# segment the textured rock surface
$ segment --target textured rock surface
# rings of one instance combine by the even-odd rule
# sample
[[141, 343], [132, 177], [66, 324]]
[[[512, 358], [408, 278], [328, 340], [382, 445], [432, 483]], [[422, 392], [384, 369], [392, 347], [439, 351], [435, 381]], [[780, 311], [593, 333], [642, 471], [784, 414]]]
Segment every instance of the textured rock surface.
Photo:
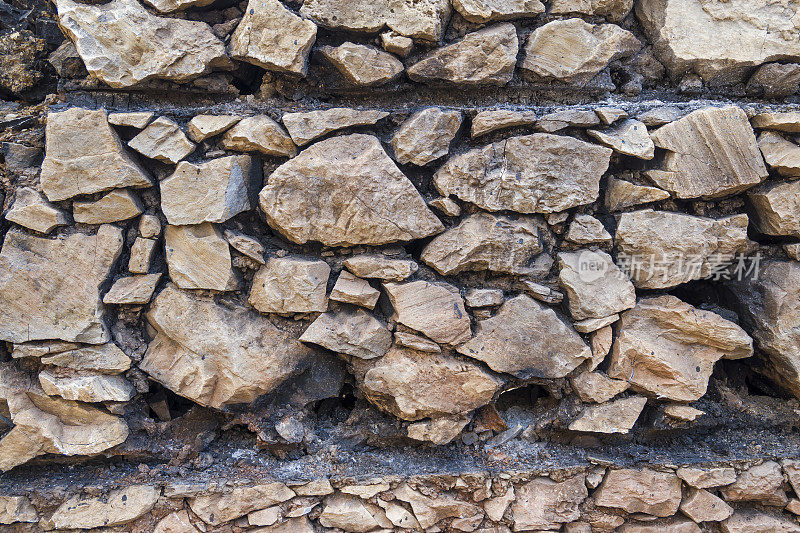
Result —
[[316, 344], [333, 351], [365, 359], [371, 359], [385, 355], [392, 343], [392, 336], [390, 331], [370, 314], [360, 309], [352, 310], [345, 309], [335, 312], [323, 313], [309, 326], [300, 338], [301, 341]]
[[372, 287], [368, 281], [357, 277], [345, 270], [342, 270], [330, 294], [330, 298], [336, 301], [358, 305], [370, 309], [374, 308], [380, 296], [380, 291]]
[[190, 139], [195, 142], [199, 142], [222, 133], [240, 121], [242, 117], [231, 115], [197, 115], [191, 119], [187, 125], [187, 133]]
[[478, 23], [483, 23], [493, 20], [505, 20], [526, 17], [533, 17], [544, 12], [546, 7], [538, 0], [453, 0], [453, 8], [462, 15], [467, 21]]
[[54, 514], [51, 519], [57, 529], [88, 529], [97, 527], [112, 526], [124, 524], [150, 511], [154, 506], [159, 495], [159, 491], [155, 487], [144, 485], [135, 485], [111, 493], [107, 501], [96, 498], [74, 498], [64, 503]]
[[592, 318], [603, 318], [631, 308], [636, 304], [636, 298], [634, 286], [623, 272], [618, 268], [609, 255], [601, 251], [584, 250], [580, 252], [560, 253], [558, 259], [560, 268], [559, 275], [559, 284], [566, 292], [570, 313], [574, 320], [582, 320]]
[[128, 143], [129, 146], [144, 156], [170, 164], [176, 164], [194, 151], [195, 146], [182, 131], [177, 123], [165, 117], [160, 117], [148, 125], [148, 126]]
[[462, 123], [462, 117], [460, 111], [444, 110], [437, 108], [426, 108], [414, 114], [405, 122], [401, 126], [392, 139], [391, 143], [395, 158], [401, 164], [411, 163], [421, 166], [427, 164], [448, 154], [451, 142], [456, 135]]
[[297, 152], [296, 147], [289, 136], [279, 124], [266, 115], [258, 115], [243, 119], [225, 133], [222, 139], [222, 144], [224, 148], [235, 151], [248, 152], [257, 152], [269, 156], [276, 156], [293, 157]]
[[17, 190], [14, 203], [5, 214], [5, 219], [32, 230], [47, 234], [57, 227], [69, 224], [69, 217], [67, 213], [49, 202], [42, 193], [34, 189], [25, 187]]
[[611, 148], [618, 153], [635, 157], [647, 160], [653, 159], [655, 147], [644, 124], [634, 119], [626, 119], [606, 130], [589, 130], [589, 135], [599, 140], [602, 144]]
[[322, 312], [327, 310], [326, 287], [330, 272], [330, 268], [326, 262], [309, 260], [297, 257], [272, 257], [259, 270], [254, 277], [248, 300], [251, 305], [263, 313], [293, 313]]
[[403, 72], [404, 68], [403, 63], [391, 54], [369, 46], [347, 42], [337, 47], [325, 46], [320, 49], [322, 53], [350, 83], [359, 86], [376, 86], [383, 85], [393, 80]]
[[167, 226], [165, 232], [166, 259], [170, 277], [177, 286], [186, 289], [207, 289], [221, 291], [234, 290], [238, 285], [235, 273], [232, 269], [231, 256], [228, 243], [212, 224], [206, 223], [194, 226]]
[[284, 484], [276, 483], [259, 484], [247, 487], [237, 487], [228, 492], [204, 495], [200, 495], [190, 499], [188, 503], [191, 510], [207, 524], [218, 525], [248, 514], [248, 513], [269, 507], [291, 499], [296, 494]]
[[474, 138], [496, 130], [516, 126], [532, 125], [536, 123], [536, 117], [535, 113], [500, 109], [488, 110], [479, 112], [472, 120], [471, 135]]
[[515, 492], [516, 500], [511, 506], [514, 529], [518, 531], [559, 528], [561, 524], [577, 520], [580, 516], [579, 505], [589, 496], [585, 483], [584, 477], [579, 475], [561, 482], [557, 482], [547, 478], [537, 478], [523, 485]]
[[355, 126], [364, 126], [374, 124], [388, 116], [387, 112], [375, 110], [363, 110], [347, 108], [331, 108], [331, 109], [312, 111], [307, 112], [287, 113], [283, 115], [282, 121], [295, 144], [302, 146], [333, 131]]
[[630, 12], [634, 3], [633, 0], [552, 0], [550, 4], [549, 12], [553, 14], [580, 14], [606, 16], [609, 20], [616, 22], [620, 21]]
[[646, 398], [634, 396], [633, 397], [621, 399], [599, 405], [587, 407], [576, 420], [569, 425], [569, 430], [595, 433], [626, 433], [631, 430], [639, 417], [647, 401]]
[[464, 307], [464, 303], [456, 288], [446, 283], [432, 283], [420, 280], [406, 283], [386, 283], [384, 286], [397, 316], [397, 322], [422, 333], [434, 341], [440, 343], [456, 345], [468, 340], [471, 335], [469, 316]]
[[417, 271], [418, 265], [413, 261], [405, 259], [394, 259], [380, 255], [365, 254], [351, 257], [344, 261], [344, 266], [356, 276], [364, 278], [375, 278], [390, 281], [403, 281]]
[[797, 210], [800, 203], [800, 182], [794, 181], [787, 182], [769, 182], [749, 191], [748, 198], [753, 208], [755, 216], [755, 222], [759, 231], [767, 235], [800, 236], [800, 221]]
[[118, 279], [105, 295], [102, 301], [107, 304], [117, 304], [140, 305], [147, 304], [150, 300], [161, 277], [160, 273], [155, 274], [132, 276]]
[[645, 513], [655, 516], [671, 516], [676, 512], [681, 501], [681, 485], [680, 480], [675, 474], [645, 469], [641, 470], [633, 470], [623, 469], [609, 471], [602, 484], [594, 494], [595, 501], [598, 506], [605, 507], [619, 508], [631, 513]]
[[786, 139], [777, 133], [767, 131], [758, 136], [758, 144], [764, 158], [768, 166], [782, 175], [790, 177], [800, 177], [800, 146]]
[[75, 222], [87, 224], [100, 224], [117, 222], [133, 218], [141, 214], [143, 210], [141, 203], [134, 193], [127, 189], [118, 189], [110, 192], [95, 201], [84, 202], [74, 201], [73, 206], [73, 217]]

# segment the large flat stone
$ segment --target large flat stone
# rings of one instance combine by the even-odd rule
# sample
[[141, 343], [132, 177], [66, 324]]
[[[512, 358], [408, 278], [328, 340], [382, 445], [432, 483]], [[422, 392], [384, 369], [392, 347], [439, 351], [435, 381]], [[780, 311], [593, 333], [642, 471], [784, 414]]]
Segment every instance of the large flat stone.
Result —
[[443, 282], [435, 283], [420, 280], [406, 283], [385, 283], [384, 287], [395, 310], [398, 322], [425, 335], [437, 343], [456, 345], [468, 340], [471, 335], [470, 320], [461, 297], [456, 287]]

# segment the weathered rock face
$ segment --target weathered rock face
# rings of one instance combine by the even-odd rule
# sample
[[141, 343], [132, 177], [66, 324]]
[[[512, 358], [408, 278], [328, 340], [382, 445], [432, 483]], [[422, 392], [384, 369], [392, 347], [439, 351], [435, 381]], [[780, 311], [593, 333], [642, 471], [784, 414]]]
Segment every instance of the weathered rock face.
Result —
[[479, 112], [472, 120], [471, 135], [474, 138], [496, 130], [516, 126], [532, 125], [536, 123], [536, 115], [531, 112], [524, 112], [500, 109], [488, 110]]
[[441, 194], [447, 196], [451, 194], [489, 211], [511, 210], [523, 213], [551, 213], [593, 202], [599, 194], [599, 182], [609, 163], [612, 150], [583, 142], [571, 137], [546, 134], [534, 134], [525, 136], [513, 137], [453, 157], [434, 174], [434, 184]]
[[120, 279], [116, 281], [109, 291], [103, 298], [103, 302], [107, 304], [126, 304], [141, 305], [149, 303], [150, 300], [161, 277], [160, 273], [132, 276]]
[[47, 234], [57, 227], [69, 224], [69, 216], [65, 212], [49, 202], [43, 194], [34, 189], [25, 187], [17, 190], [14, 203], [9, 211], [5, 215], [5, 219], [32, 230]]
[[645, 513], [655, 516], [671, 516], [677, 511], [681, 500], [681, 481], [675, 474], [645, 469], [641, 470], [629, 470], [610, 470], [604, 480], [593, 496], [597, 505], [603, 507], [619, 508], [631, 513]]
[[207, 524], [212, 525], [218, 525], [235, 519], [257, 510], [264, 509], [291, 499], [296, 494], [283, 483], [269, 483], [245, 487], [238, 487], [226, 493], [200, 495], [190, 499], [188, 503], [191, 510]]
[[558, 528], [564, 523], [575, 521], [581, 516], [579, 506], [588, 496], [584, 476], [578, 475], [561, 482], [556, 482], [548, 478], [537, 478], [523, 485], [515, 491], [516, 499], [511, 506], [514, 529], [519, 531]]
[[336, 301], [358, 305], [370, 309], [374, 308], [380, 296], [380, 292], [372, 287], [367, 280], [362, 279], [355, 276], [346, 270], [342, 270], [330, 294], [330, 298]]
[[210, 72], [213, 68], [225, 66], [228, 62], [223, 43], [216, 38], [207, 23], [154, 16], [136, 0], [116, 0], [103, 4], [84, 4], [68, 0], [59, 0], [57, 4], [59, 25], [74, 43], [88, 71], [100, 80], [115, 88], [129, 87], [154, 79], [161, 79], [182, 82]]
[[186, 136], [175, 122], [165, 117], [159, 117], [149, 125], [128, 143], [130, 147], [145, 156], [169, 164], [176, 164], [194, 151], [195, 146]]
[[560, 269], [559, 274], [559, 285], [566, 291], [570, 313], [575, 320], [582, 320], [592, 318], [603, 318], [631, 308], [635, 305], [636, 299], [634, 286], [627, 277], [614, 263], [611, 256], [601, 251], [592, 251], [587, 249], [579, 252], [567, 253], [560, 253], [558, 257]]
[[549, 9], [550, 13], [559, 15], [576, 13], [577, 14], [595, 15], [604, 16], [614, 22], [620, 21], [630, 12], [633, 5], [633, 0], [552, 0]]
[[235, 290], [238, 285], [237, 279], [232, 267], [231, 255], [228, 243], [216, 228], [209, 223], [192, 226], [167, 226], [165, 232], [165, 242], [166, 258], [170, 277], [177, 286], [186, 289], [206, 289], [220, 291]]
[[462, 117], [460, 111], [446, 110], [435, 108], [426, 108], [412, 115], [400, 128], [392, 139], [391, 143], [395, 158], [401, 164], [412, 163], [416, 165], [425, 165], [448, 154], [451, 142], [457, 133], [462, 123]]
[[392, 527], [392, 523], [387, 519], [383, 511], [378, 506], [367, 503], [357, 497], [344, 494], [337, 494], [326, 499], [322, 513], [319, 518], [322, 525], [332, 528], [338, 528], [345, 531], [351, 531], [357, 533], [365, 533], [381, 527]]
[[782, 488], [783, 482], [783, 473], [780, 465], [773, 461], [767, 461], [759, 465], [751, 467], [739, 475], [736, 482], [721, 489], [721, 493], [728, 502], [753, 501], [759, 502], [765, 505], [784, 506], [788, 501], [785, 493]]
[[128, 189], [118, 189], [110, 192], [95, 201], [83, 202], [73, 201], [73, 217], [75, 222], [87, 224], [101, 224], [121, 221], [136, 217], [142, 213], [142, 206], [137, 196]]
[[752, 340], [740, 327], [709, 311], [702, 311], [682, 302], [673, 296], [660, 296], [640, 299], [635, 308], [622, 314], [612, 352], [608, 371], [609, 377], [628, 380], [634, 389], [656, 397], [684, 401], [697, 400], [705, 394], [714, 363], [723, 357], [734, 358], [750, 357], [753, 353]]
[[39, 382], [43, 391], [50, 396], [57, 396], [69, 400], [91, 403], [107, 402], [127, 402], [133, 398], [135, 391], [132, 384], [122, 377], [117, 375], [105, 375], [86, 372], [79, 372], [45, 369], [39, 373]]
[[621, 399], [610, 402], [588, 407], [569, 426], [570, 431], [579, 431], [591, 433], [603, 433], [607, 434], [616, 433], [624, 434], [631, 430], [639, 417], [648, 399], [637, 396], [633, 396], [628, 398]]
[[191, 119], [187, 125], [187, 132], [190, 139], [195, 142], [200, 142], [204, 140], [217, 135], [226, 131], [241, 120], [241, 117], [233, 115], [197, 115]]
[[10, 524], [20, 522], [25, 523], [38, 522], [39, 516], [36, 510], [31, 504], [29, 499], [24, 496], [5, 496], [0, 496], [0, 524]]
[[493, 20], [506, 20], [527, 17], [533, 17], [544, 12], [546, 7], [538, 0], [453, 0], [453, 8], [460, 13], [466, 20], [476, 23], [483, 23]]
[[630, 119], [626, 119], [606, 130], [588, 130], [590, 135], [620, 154], [627, 155], [647, 160], [653, 159], [655, 147], [653, 142], [648, 133], [646, 126], [638, 120]]
[[310, 240], [333, 246], [360, 244], [383, 244], [426, 237], [442, 231], [442, 224], [427, 207], [418, 192], [387, 155], [377, 138], [369, 135], [353, 134], [322, 141], [311, 146], [295, 158], [279, 167], [269, 177], [259, 196], [261, 209], [266, 213], [269, 224], [292, 242], [304, 243]]
[[418, 265], [413, 261], [405, 259], [393, 259], [382, 255], [364, 254], [351, 257], [345, 260], [343, 264], [348, 270], [357, 276], [363, 278], [375, 278], [388, 281], [403, 281], [409, 277], [418, 270]]
[[385, 355], [392, 343], [392, 334], [388, 329], [370, 314], [360, 309], [352, 310], [345, 309], [338, 311], [321, 314], [306, 330], [300, 338], [301, 341], [316, 344], [333, 351], [365, 359], [371, 359]]
[[755, 221], [759, 231], [768, 235], [800, 236], [800, 219], [797, 211], [800, 204], [800, 182], [796, 181], [788, 182], [769, 182], [752, 190], [747, 194], [755, 215]]
[[305, 112], [287, 113], [283, 115], [282, 121], [295, 144], [302, 146], [333, 131], [355, 126], [364, 126], [374, 124], [388, 116], [387, 112], [375, 110], [362, 110], [346, 108], [333, 108], [329, 109]]
[[243, 119], [225, 133], [222, 139], [223, 147], [230, 150], [244, 152], [257, 152], [269, 156], [293, 157], [297, 153], [297, 149], [289, 136], [279, 124], [266, 115], [258, 115]]
[[399, 323], [422, 333], [437, 343], [456, 345], [468, 340], [471, 335], [469, 316], [464, 307], [464, 303], [456, 288], [446, 283], [432, 283], [420, 280], [406, 283], [385, 283], [384, 287], [394, 308]]
[[279, 328], [277, 324], [241, 305], [219, 305], [209, 298], [198, 297], [169, 284], [156, 298], [147, 313], [148, 322], [159, 332], [151, 342], [139, 367], [152, 378], [178, 394], [203, 405], [220, 408], [226, 405], [251, 402], [257, 397], [272, 390], [292, 374], [300, 363], [312, 353], [289, 332]]
[[272, 257], [259, 270], [254, 277], [248, 301], [254, 307], [263, 313], [277, 313], [284, 314], [327, 311], [326, 288], [331, 268], [323, 261], [314, 261], [296, 257]]
[[390, 53], [384, 52], [373, 47], [348, 42], [336, 47], [325, 46], [320, 49], [322, 54], [329, 60], [350, 83], [359, 86], [377, 86], [386, 84], [396, 78], [404, 69], [403, 63]]
[[155, 505], [160, 493], [158, 489], [152, 486], [144, 485], [135, 485], [111, 493], [107, 501], [96, 498], [90, 498], [82, 499], [77, 497], [69, 500], [56, 510], [51, 519], [57, 529], [87, 529], [125, 524], [149, 512]]
[[778, 133], [767, 131], [758, 136], [758, 144], [764, 158], [769, 167], [775, 170], [781, 175], [791, 177], [800, 177], [800, 146], [786, 139]]

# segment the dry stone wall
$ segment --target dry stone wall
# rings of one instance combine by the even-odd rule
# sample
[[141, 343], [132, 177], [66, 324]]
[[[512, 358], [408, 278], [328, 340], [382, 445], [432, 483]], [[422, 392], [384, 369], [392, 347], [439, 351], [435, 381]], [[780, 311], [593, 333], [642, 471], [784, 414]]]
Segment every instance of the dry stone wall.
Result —
[[0, 5], [0, 180], [4, 188], [0, 285], [0, 531], [86, 530], [131, 532], [506, 531], [734, 533], [800, 532], [800, 212], [800, 5], [793, 0], [248, 0], [113, 0], [103, 3], [66, 0], [20, 3]]

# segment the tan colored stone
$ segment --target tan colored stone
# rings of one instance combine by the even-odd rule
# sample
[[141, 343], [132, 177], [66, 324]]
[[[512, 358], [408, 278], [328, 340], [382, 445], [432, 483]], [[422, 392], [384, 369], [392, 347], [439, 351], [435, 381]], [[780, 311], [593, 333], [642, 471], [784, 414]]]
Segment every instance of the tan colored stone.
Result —
[[589, 371], [594, 371], [603, 361], [610, 351], [613, 343], [613, 330], [611, 326], [606, 326], [592, 333], [590, 337], [591, 351], [592, 349], [591, 363], [589, 367]]
[[800, 499], [793, 498], [795, 499], [791, 499], [785, 508], [786, 510], [795, 515], [800, 515]]
[[786, 111], [784, 112], [765, 112], [757, 114], [751, 119], [752, 126], [758, 129], [765, 129], [791, 133], [800, 133], [800, 112], [796, 111]]
[[297, 149], [289, 136], [279, 124], [265, 114], [244, 118], [225, 133], [222, 139], [222, 144], [225, 149], [243, 152], [258, 152], [268, 156], [289, 157], [295, 157]]
[[672, 518], [666, 520], [646, 523], [640, 522], [629, 522], [624, 524], [614, 531], [620, 533], [703, 533], [698, 525], [692, 521], [684, 518]]
[[413, 39], [403, 36], [391, 30], [381, 34], [381, 43], [383, 48], [388, 52], [398, 55], [405, 58], [413, 49], [414, 44]]
[[559, 528], [561, 524], [577, 520], [581, 515], [579, 505], [588, 497], [588, 493], [583, 475], [578, 475], [557, 483], [549, 478], [539, 477], [518, 487], [515, 492], [516, 500], [511, 505], [511, 510], [513, 517], [513, 526], [515, 531], [524, 531], [540, 529], [550, 530]]
[[361, 306], [373, 310], [381, 293], [372, 287], [366, 280], [357, 277], [345, 270], [342, 270], [330, 294], [330, 299], [333, 300]]
[[352, 256], [344, 261], [344, 267], [357, 276], [363, 278], [375, 278], [388, 281], [403, 281], [417, 271], [418, 266], [414, 261], [403, 259], [393, 259], [382, 255], [374, 254], [361, 254], [363, 255]]
[[34, 523], [39, 521], [39, 516], [36, 510], [26, 496], [16, 496], [0, 495], [0, 524], [27, 523]]
[[780, 465], [773, 461], [766, 461], [739, 474], [736, 481], [732, 484], [722, 488], [720, 492], [724, 499], [729, 502], [741, 502], [745, 501], [762, 503], [766, 505], [783, 507], [789, 501], [782, 487], [783, 483], [783, 473]]
[[452, 157], [434, 174], [434, 185], [443, 196], [453, 195], [489, 211], [511, 210], [523, 213], [553, 213], [593, 202], [599, 196], [599, 182], [609, 163], [611, 150], [569, 137], [538, 133], [525, 136], [513, 137]]
[[369, 484], [347, 485], [338, 488], [339, 492], [346, 494], [353, 495], [366, 500], [370, 499], [379, 494], [389, 491], [392, 486], [388, 483], [373, 483]]
[[628, 381], [611, 379], [604, 374], [597, 372], [585, 372], [569, 379], [574, 391], [583, 402], [604, 403], [609, 401], [619, 394], [628, 389], [629, 385]]
[[456, 288], [446, 283], [433, 283], [423, 280], [403, 283], [385, 283], [384, 285], [397, 317], [397, 322], [422, 333], [437, 343], [456, 345], [468, 340], [471, 336], [470, 319], [464, 307], [464, 303]]
[[411, 333], [400, 331], [395, 331], [394, 336], [395, 342], [397, 346], [406, 347], [415, 350], [424, 352], [437, 353], [441, 353], [441, 347], [436, 343], [420, 335], [416, 335]]
[[451, 110], [445, 110], [435, 107], [431, 107], [419, 111], [415, 113], [403, 123], [393, 137], [390, 143], [394, 151], [395, 159], [402, 164], [412, 163], [419, 166], [423, 166], [448, 154], [451, 143], [461, 126], [462, 116], [459, 111]]
[[344, 494], [336, 494], [325, 499], [322, 513], [319, 517], [320, 524], [326, 527], [335, 528], [354, 533], [363, 533], [382, 528], [391, 528], [392, 524], [386, 517], [383, 511], [378, 506], [365, 502], [357, 497]]
[[207, 524], [218, 525], [231, 521], [255, 511], [287, 501], [294, 497], [295, 493], [283, 483], [276, 482], [245, 487], [237, 487], [226, 493], [213, 493], [200, 495], [188, 500], [190, 509]]
[[[92, 371], [110, 374], [119, 374], [128, 370], [131, 366], [131, 359], [113, 342], [100, 345], [90, 345], [82, 346], [78, 345], [64, 350], [48, 354], [41, 354], [40, 362], [45, 365], [51, 365], [81, 371]], [[15, 358], [18, 349], [27, 345], [15, 345]]]
[[488, 271], [516, 274], [524, 274], [531, 271], [529, 265], [535, 255], [543, 250], [539, 240], [539, 229], [535, 220], [528, 217], [521, 217], [517, 220], [504, 216], [497, 216], [485, 213], [477, 213], [467, 218], [458, 225], [433, 239], [422, 251], [421, 260], [443, 275], [451, 275], [466, 271]]
[[137, 237], [131, 249], [128, 266], [129, 273], [137, 274], [145, 274], [149, 272], [155, 250], [156, 240]]
[[717, 220], [678, 213], [645, 209], [620, 215], [614, 242], [619, 250], [618, 257], [625, 257], [627, 273], [637, 288], [651, 289], [671, 287], [708, 276], [719, 263], [733, 259], [737, 252], [743, 252], [747, 244], [748, 215], [735, 215]]
[[492, 307], [501, 305], [504, 301], [504, 294], [502, 290], [498, 289], [471, 289], [466, 292], [465, 299], [467, 307], [473, 308]]
[[224, 234], [225, 238], [232, 247], [239, 252], [260, 264], [265, 264], [264, 256], [265, 252], [264, 247], [259, 240], [230, 229], [225, 229]]
[[790, 483], [796, 494], [800, 488], [800, 460], [785, 459], [781, 461], [784, 472], [788, 478]]
[[569, 127], [583, 128], [587, 128], [600, 125], [600, 121], [599, 117], [595, 111], [590, 109], [582, 109], [568, 108], [544, 115], [537, 121], [537, 128], [542, 131], [550, 133]]
[[742, 509], [737, 511], [729, 518], [721, 523], [720, 527], [723, 533], [800, 533], [800, 526], [784, 515], [771, 514], [756, 510], [750, 509]]
[[103, 308], [99, 292], [121, 252], [123, 244], [122, 231], [114, 226], [102, 225], [94, 235], [78, 233], [53, 239], [32, 236], [13, 229], [7, 232], [0, 255], [0, 301], [5, 302], [0, 308], [0, 339], [17, 343], [43, 339], [59, 339], [72, 342], [102, 343], [108, 341], [110, 336], [103, 318]]
[[798, 211], [800, 204], [800, 181], [779, 182], [771, 181], [749, 191], [748, 198], [755, 213], [755, 221], [759, 231], [767, 235], [788, 236], [800, 237], [800, 217]]
[[598, 140], [603, 144], [611, 148], [621, 154], [636, 157], [642, 159], [649, 160], [653, 159], [654, 155], [655, 146], [649, 135], [647, 128], [644, 124], [634, 119], [627, 119], [605, 130], [589, 130], [588, 134]]
[[664, 413], [669, 417], [679, 421], [690, 422], [695, 420], [706, 413], [705, 412], [682, 404], [669, 404], [664, 407]]
[[145, 128], [155, 116], [153, 112], [146, 111], [144, 112], [136, 112], [110, 113], [108, 116], [108, 122], [113, 125], [118, 126], [135, 128], [140, 130]]
[[44, 195], [40, 192], [28, 187], [21, 187], [16, 190], [14, 202], [5, 215], [5, 219], [24, 227], [38, 232], [47, 234], [57, 227], [67, 225], [71, 222], [67, 212], [50, 203]]
[[633, 54], [641, 48], [641, 44], [633, 34], [613, 24], [591, 25], [577, 18], [550, 22], [536, 29], [529, 37], [525, 47], [525, 57], [520, 67], [543, 79], [553, 79], [563, 82], [578, 85], [585, 85], [590, 81], [613, 60]]
[[107, 498], [82, 498], [77, 496], [72, 498], [61, 505], [52, 516], [51, 520], [57, 529], [88, 529], [100, 527], [109, 527], [128, 523], [152, 510], [161, 491], [150, 485], [133, 485], [123, 489], [111, 492]]
[[200, 142], [225, 132], [241, 120], [241, 117], [233, 115], [199, 115], [192, 118], [187, 125], [187, 132], [190, 139], [195, 142]]
[[580, 333], [590, 333], [599, 330], [616, 322], [619, 320], [619, 314], [615, 314], [601, 318], [592, 318], [579, 321], [573, 323], [573, 327]]
[[625, 434], [634, 426], [646, 403], [646, 398], [638, 396], [633, 396], [585, 408], [578, 418], [569, 425], [568, 430], [577, 431], [608, 434], [617, 433]]
[[680, 511], [694, 521], [698, 523], [711, 521], [716, 522], [723, 521], [732, 515], [735, 510], [721, 499], [708, 491], [701, 489], [692, 488], [687, 493], [680, 506]]
[[176, 164], [194, 151], [195, 146], [181, 130], [177, 123], [167, 117], [159, 117], [129, 142], [128, 146], [145, 156], [169, 164]]
[[260, 205], [270, 225], [291, 241], [302, 244], [312, 240], [331, 246], [358, 244], [377, 245], [422, 238], [438, 233], [443, 229], [442, 224], [428, 208], [419, 193], [386, 153], [376, 137], [362, 134], [353, 134], [329, 139], [316, 143], [274, 171], [260, 194]]
[[59, 396], [67, 400], [94, 403], [109, 401], [116, 402], [126, 402], [132, 399], [135, 394], [134, 386], [124, 378], [118, 375], [106, 375], [83, 371], [63, 371], [51, 369], [44, 369], [39, 374], [39, 381], [44, 392], [50, 396]]
[[323, 313], [308, 327], [299, 339], [304, 342], [316, 344], [335, 352], [341, 353], [365, 359], [371, 359], [384, 356], [392, 344], [392, 333], [380, 322], [370, 314], [361, 309], [342, 309], [335, 312]]
[[192, 8], [198, 8], [207, 6], [214, 2], [211, 0], [144, 0], [146, 4], [155, 9], [161, 13], [170, 13], [178, 11], [181, 11]]
[[480, 321], [475, 337], [457, 348], [458, 352], [484, 362], [495, 371], [511, 374], [523, 380], [534, 377], [557, 378], [564, 377], [591, 355], [591, 350], [574, 330], [552, 309], [543, 305], [524, 295], [520, 295], [505, 302], [493, 317]]
[[704, 396], [715, 362], [726, 356], [732, 358], [749, 357], [753, 352], [752, 340], [743, 329], [713, 312], [697, 309], [672, 296], [666, 295], [640, 299], [635, 308], [622, 314], [612, 352], [608, 373], [609, 377], [629, 381], [633, 389], [652, 396], [680, 401], [694, 401]]
[[298, 486], [294, 486], [293, 489], [297, 494], [299, 496], [322, 496], [334, 493], [334, 490], [328, 479], [320, 479]]
[[578, 244], [586, 244], [599, 243], [610, 244], [612, 240], [611, 236], [599, 220], [590, 215], [578, 214], [573, 219], [565, 236], [565, 240]]
[[800, 177], [800, 146], [786, 139], [778, 133], [767, 131], [760, 134], [758, 138], [758, 144], [762, 154], [769, 167], [776, 171], [781, 175], [789, 177]]
[[442, 417], [413, 423], [409, 425], [407, 430], [409, 438], [419, 441], [425, 441], [430, 442], [436, 445], [444, 445], [449, 443], [458, 437], [463, 429], [471, 420], [471, 416], [459, 416], [455, 417]]
[[768, 174], [759, 150], [755, 135], [743, 110], [735, 106], [717, 107], [708, 107], [693, 112], [652, 132], [651, 137], [656, 147], [667, 150], [662, 170], [649, 171], [645, 174], [659, 187], [672, 193], [679, 198], [714, 198], [736, 193], [761, 182]]
[[285, 113], [282, 118], [283, 123], [295, 144], [302, 146], [316, 139], [334, 131], [356, 126], [373, 125], [388, 116], [388, 112], [373, 110], [364, 110], [348, 108], [332, 108], [324, 110], [316, 110], [307, 112]]
[[675, 106], [662, 106], [660, 107], [656, 107], [639, 114], [636, 118], [649, 127], [657, 127], [679, 119], [685, 114], [681, 109]]
[[170, 277], [177, 286], [184, 289], [205, 289], [221, 291], [235, 290], [238, 286], [237, 278], [233, 270], [229, 245], [218, 230], [210, 222], [194, 226], [167, 226], [165, 232], [166, 259]]
[[412, 81], [431, 83], [443, 82], [464, 85], [505, 85], [512, 79], [519, 49], [519, 44], [515, 26], [508, 23], [502, 23], [469, 33], [461, 40], [433, 51], [407, 69], [407, 74]]
[[471, 503], [459, 500], [448, 494], [443, 494], [436, 497], [428, 497], [410, 488], [406, 483], [395, 489], [394, 494], [397, 499], [410, 504], [421, 528], [426, 529], [430, 528], [446, 518], [466, 518], [474, 516], [479, 513], [479, 508]]
[[576, 321], [591, 318], [603, 318], [631, 308], [636, 304], [636, 296], [634, 286], [614, 262], [611, 256], [604, 252], [585, 249], [578, 252], [563, 252], [558, 254], [559, 272], [559, 286], [563, 288], [567, 296], [570, 314]]
[[189, 515], [187, 510], [182, 510], [169, 514], [160, 520], [153, 531], [153, 533], [200, 533], [200, 530], [195, 527], [190, 520]]
[[126, 305], [146, 305], [151, 299], [154, 291], [161, 277], [160, 272], [155, 274], [132, 276], [121, 278], [115, 281], [115, 282], [103, 298], [103, 302], [107, 304]]
[[144, 212], [140, 200], [128, 189], [116, 189], [106, 194], [97, 200], [84, 202], [77, 201], [73, 202], [73, 217], [76, 223], [93, 224], [100, 224], [116, 222], [131, 219]]
[[518, 126], [529, 126], [535, 124], [537, 119], [533, 112], [525, 111], [518, 111], [502, 109], [481, 110], [472, 120], [471, 131], [471, 137], [474, 138], [500, 129]]
[[673, 473], [660, 472], [646, 468], [639, 470], [623, 469], [609, 471], [600, 487], [593, 494], [596, 505], [603, 507], [609, 507], [622, 509], [629, 513], [646, 513], [654, 516], [665, 517], [671, 516], [677, 512], [681, 501], [681, 483], [677, 476]]
[[620, 108], [608, 106], [603, 106], [593, 109], [604, 125], [610, 125], [619, 120], [627, 117], [628, 115], [626, 111]]
[[782, 99], [791, 95], [797, 91], [800, 84], [800, 64], [794, 63], [785, 64], [779, 63], [771, 63], [760, 66], [747, 82], [747, 92], [751, 94], [763, 94], [764, 98], [769, 99]]
[[268, 527], [260, 528], [256, 530], [259, 533], [316, 533], [316, 528], [306, 516], [296, 517]]
[[346, 42], [336, 47], [330, 46], [324, 46], [320, 48], [321, 52], [345, 78], [350, 83], [358, 86], [367, 87], [384, 85], [393, 80], [403, 72], [404, 64], [391, 54], [373, 47], [350, 42]]
[[631, 10], [633, 4], [633, 0], [551, 0], [549, 12], [556, 15], [577, 14], [603, 16], [614, 22], [621, 22]]
[[[509, 484], [504, 493], [498, 496], [485, 500], [483, 504], [486, 515], [490, 520], [497, 522], [501, 522], [510, 504], [517, 500], [513, 484]], [[493, 490], [497, 491], [496, 484]]]
[[671, 196], [668, 192], [656, 187], [638, 185], [625, 180], [609, 177], [605, 195], [605, 206], [610, 211], [620, 211], [633, 206], [664, 200]]
[[249, 513], [247, 517], [249, 525], [254, 526], [271, 526], [280, 520], [282, 516], [281, 507], [277, 505]]
[[263, 313], [280, 313], [285, 314], [296, 313], [323, 312], [327, 310], [326, 288], [331, 268], [323, 261], [314, 261], [292, 256], [272, 257], [259, 269], [254, 278], [248, 300], [250, 304]]
[[45, 155], [40, 176], [41, 188], [50, 201], [65, 200], [80, 194], [90, 194], [122, 187], [151, 187], [150, 177], [126, 153], [121, 141], [108, 123], [105, 109], [93, 111], [75, 107], [61, 112], [49, 112], [47, 118]]
[[161, 224], [157, 215], [145, 214], [140, 217], [140, 219], [138, 227], [140, 236], [144, 238], [154, 238], [159, 236], [161, 232]]
[[545, 11], [544, 5], [538, 0], [453, 0], [453, 6], [466, 20], [476, 23], [485, 23], [494, 20], [504, 20], [535, 17]]
[[713, 488], [728, 485], [736, 481], [736, 473], [733, 468], [725, 467], [713, 467], [708, 469], [692, 467], [682, 467], [677, 470], [678, 477], [685, 481], [687, 485], [695, 488], [702, 489]]
[[384, 502], [383, 506], [388, 520], [397, 527], [408, 529], [422, 528], [417, 520], [412, 513], [400, 504], [392, 502]]

